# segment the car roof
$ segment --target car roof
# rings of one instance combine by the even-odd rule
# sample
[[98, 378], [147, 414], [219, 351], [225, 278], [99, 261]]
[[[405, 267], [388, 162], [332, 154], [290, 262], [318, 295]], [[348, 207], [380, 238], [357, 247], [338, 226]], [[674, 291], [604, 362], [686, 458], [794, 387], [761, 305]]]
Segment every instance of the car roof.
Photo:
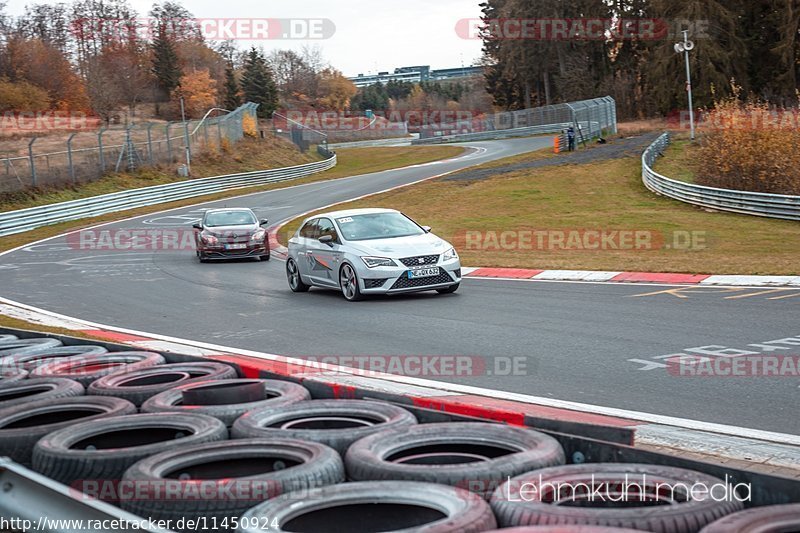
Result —
[[363, 208], [359, 209], [354, 209], [334, 211], [318, 214], [308, 218], [307, 220], [323, 217], [334, 218], [332, 219], [366, 214], [389, 213], [398, 213], [398, 210], [383, 208]]
[[249, 208], [234, 207], [230, 208], [218, 208], [206, 209], [204, 213], [205, 214], [219, 212], [248, 212], [252, 213], [252, 209]]

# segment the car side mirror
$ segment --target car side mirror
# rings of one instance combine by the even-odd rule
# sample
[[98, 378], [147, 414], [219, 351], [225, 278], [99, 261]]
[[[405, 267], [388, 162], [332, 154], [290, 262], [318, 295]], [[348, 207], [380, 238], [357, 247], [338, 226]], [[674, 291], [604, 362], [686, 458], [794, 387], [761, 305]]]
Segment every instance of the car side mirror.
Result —
[[269, 220], [267, 219], [263, 219], [258, 223], [262, 226], [267, 225], [269, 222]]
[[422, 228], [425, 232], [426, 233], [430, 233], [432, 229], [430, 226], [422, 226]]
[[192, 227], [197, 230], [202, 231], [203, 229], [202, 225], [197, 223], [195, 224], [193, 224]]
[[325, 236], [321, 236], [318, 240], [322, 243], [332, 247], [334, 243], [334, 238], [330, 235], [323, 235]]

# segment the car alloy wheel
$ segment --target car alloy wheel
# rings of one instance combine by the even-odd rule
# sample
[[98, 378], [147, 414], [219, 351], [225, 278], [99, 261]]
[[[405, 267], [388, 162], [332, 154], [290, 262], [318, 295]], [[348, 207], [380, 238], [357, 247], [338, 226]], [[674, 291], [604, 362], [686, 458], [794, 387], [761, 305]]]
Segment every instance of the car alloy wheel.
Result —
[[290, 288], [293, 292], [308, 292], [309, 286], [304, 283], [301, 278], [298, 267], [293, 258], [288, 258], [286, 265], [286, 269], [287, 277]]
[[340, 287], [345, 298], [349, 301], [355, 301], [360, 299], [361, 295], [358, 284], [358, 279], [352, 266], [346, 263], [342, 267], [340, 273]]

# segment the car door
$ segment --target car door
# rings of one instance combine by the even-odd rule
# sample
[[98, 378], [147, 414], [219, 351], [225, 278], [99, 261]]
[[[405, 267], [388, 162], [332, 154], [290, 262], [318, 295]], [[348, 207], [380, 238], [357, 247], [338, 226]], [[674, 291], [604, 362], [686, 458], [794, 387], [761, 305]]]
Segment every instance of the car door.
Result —
[[[318, 219], [316, 238], [310, 240], [308, 252], [312, 257], [308, 264], [313, 265], [309, 275], [312, 281], [317, 284], [336, 287], [339, 285], [338, 274], [342, 254], [341, 243], [335, 226], [329, 218], [322, 217]], [[330, 236], [332, 240], [331, 245], [318, 241], [323, 236]]]
[[298, 233], [297, 242], [297, 263], [300, 273], [304, 279], [311, 280], [311, 272], [313, 264], [313, 254], [309, 254], [312, 244], [318, 234], [318, 229], [317, 227], [318, 219], [313, 219], [305, 223]]

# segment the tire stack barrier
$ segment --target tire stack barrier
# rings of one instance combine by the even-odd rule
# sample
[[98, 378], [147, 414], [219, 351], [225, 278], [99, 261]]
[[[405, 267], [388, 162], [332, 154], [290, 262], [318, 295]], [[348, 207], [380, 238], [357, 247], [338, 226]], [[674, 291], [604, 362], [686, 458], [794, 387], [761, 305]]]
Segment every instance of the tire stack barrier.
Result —
[[[332, 399], [297, 382], [261, 372], [244, 358], [236, 364], [167, 353], [131, 352], [121, 345], [78, 346], [80, 339], [0, 336], [0, 364], [5, 376], [0, 383], [0, 454], [45, 476], [49, 485], [61, 483], [140, 517], [183, 523], [182, 529], [222, 529], [242, 531], [328, 531], [332, 528], [388, 531], [403, 529], [434, 532], [493, 531], [527, 531], [526, 526], [550, 526], [529, 531], [628, 531], [682, 532], [753, 531], [772, 522], [785, 529], [800, 527], [800, 483], [765, 475], [761, 479], [756, 505], [744, 511], [741, 501], [693, 497], [685, 491], [666, 493], [658, 483], [680, 488], [725, 483], [719, 476], [705, 472], [713, 466], [697, 462], [694, 469], [681, 467], [685, 460], [651, 452], [647, 463], [624, 462], [625, 448], [618, 444], [454, 414], [444, 415], [401, 403], [400, 398], [360, 398], [352, 388], [349, 399]], [[588, 458], [571, 452], [578, 441], [616, 451]], [[786, 487], [793, 487], [794, 504], [764, 505], [772, 497], [785, 501]], [[600, 487], [618, 499], [599, 502], [590, 498]], [[622, 490], [630, 476], [637, 488], [630, 493]], [[732, 478], [741, 480], [745, 473], [731, 469]], [[785, 491], [770, 496], [767, 491], [782, 486]]]

